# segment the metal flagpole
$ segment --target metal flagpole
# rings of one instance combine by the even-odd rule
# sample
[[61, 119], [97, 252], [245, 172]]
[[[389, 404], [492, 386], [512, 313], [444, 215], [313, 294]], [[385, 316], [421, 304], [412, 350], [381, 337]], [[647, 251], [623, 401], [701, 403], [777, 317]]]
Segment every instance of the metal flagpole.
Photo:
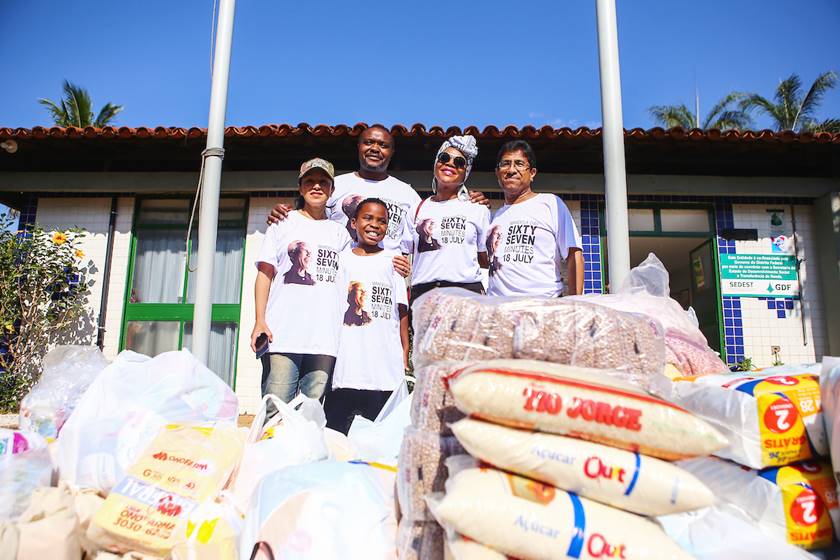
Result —
[[623, 125], [615, 0], [596, 0], [602, 113], [603, 124], [602, 135], [603, 142], [608, 253], [608, 267], [610, 288], [613, 293], [619, 290], [630, 271], [629, 235]]
[[211, 323], [213, 266], [217, 234], [219, 198], [222, 166], [225, 119], [235, 6], [235, 0], [220, 0], [213, 66], [207, 142], [203, 157], [204, 168], [199, 219], [195, 301], [193, 323], [192, 353], [201, 363], [207, 364]]

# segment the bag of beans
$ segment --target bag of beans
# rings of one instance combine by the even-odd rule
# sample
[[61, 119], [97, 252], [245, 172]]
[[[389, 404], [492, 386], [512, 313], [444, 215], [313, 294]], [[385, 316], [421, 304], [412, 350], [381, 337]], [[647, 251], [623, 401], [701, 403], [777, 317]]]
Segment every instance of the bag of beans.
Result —
[[434, 492], [443, 491], [448, 474], [446, 461], [449, 457], [465, 453], [463, 449], [454, 436], [444, 436], [431, 432], [427, 432], [410, 426], [405, 432], [399, 456], [397, 476], [397, 494], [400, 510], [404, 521], [430, 521], [434, 519], [427, 507], [425, 497]]
[[463, 418], [464, 414], [458, 410], [453, 399], [446, 386], [446, 376], [465, 364], [458, 362], [444, 362], [435, 363], [419, 368], [416, 372], [416, 383], [414, 389], [411, 410], [412, 425], [421, 430], [447, 435], [451, 435], [450, 424]]
[[413, 522], [403, 519], [398, 526], [397, 537], [397, 557], [401, 560], [442, 560], [444, 556], [444, 531], [436, 521], [423, 521]]
[[698, 509], [712, 505], [714, 497], [709, 489], [692, 475], [670, 463], [637, 453], [572, 438], [505, 427], [473, 419], [464, 419], [453, 425], [453, 432], [461, 444], [471, 455], [496, 467], [535, 479], [590, 499], [642, 515], [662, 515]]
[[477, 363], [459, 370], [448, 377], [449, 388], [459, 409], [472, 417], [514, 427], [575, 437], [641, 453], [666, 460], [673, 460], [711, 454], [728, 444], [726, 439], [706, 422], [676, 405], [651, 396], [643, 391], [597, 370], [528, 360], [493, 360]]
[[525, 560], [620, 558], [627, 559], [686, 559], [691, 557], [665, 535], [659, 526], [647, 519], [588, 500], [533, 480], [489, 468], [469, 468], [456, 473], [446, 484], [446, 496], [430, 499], [432, 512], [443, 526], [504, 554]]

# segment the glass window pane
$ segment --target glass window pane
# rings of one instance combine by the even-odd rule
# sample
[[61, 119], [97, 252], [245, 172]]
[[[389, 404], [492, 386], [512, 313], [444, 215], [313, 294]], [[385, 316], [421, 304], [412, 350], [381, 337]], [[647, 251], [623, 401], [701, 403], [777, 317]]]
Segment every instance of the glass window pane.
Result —
[[137, 239], [133, 281], [130, 299], [130, 303], [181, 303], [186, 249], [182, 230], [140, 230], [137, 234]]
[[[235, 363], [237, 336], [238, 329], [236, 323], [212, 322], [211, 327], [208, 361], [208, 367], [230, 386], [232, 386]], [[192, 348], [192, 322], [186, 322], [184, 327], [183, 348]]]
[[186, 224], [189, 218], [190, 203], [190, 199], [142, 199], [140, 203], [140, 208], [138, 216], [139, 225], [178, 223], [182, 223]]
[[245, 221], [245, 209], [246, 199], [242, 198], [221, 198], [219, 206], [219, 221]]
[[[211, 299], [212, 303], [240, 303], [240, 298], [243, 252], [245, 230], [237, 229], [218, 229], [216, 248], [214, 258], [212, 295]], [[197, 232], [194, 232], [191, 253], [187, 302], [194, 303], [195, 299], [198, 240]]]
[[654, 213], [653, 209], [645, 208], [630, 208], [628, 211], [629, 231], [655, 231], [654, 218]]
[[154, 356], [162, 352], [178, 350], [180, 322], [174, 321], [128, 321], [126, 325], [126, 349], [150, 356]]
[[704, 209], [661, 209], [661, 219], [662, 231], [683, 232], [708, 232], [710, 228], [708, 211]]

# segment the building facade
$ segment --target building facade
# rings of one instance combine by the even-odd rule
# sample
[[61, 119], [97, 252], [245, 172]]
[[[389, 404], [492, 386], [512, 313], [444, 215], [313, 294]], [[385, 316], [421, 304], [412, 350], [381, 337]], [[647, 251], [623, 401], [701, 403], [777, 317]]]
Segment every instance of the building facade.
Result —
[[[730, 366], [748, 359], [756, 366], [817, 361], [825, 354], [840, 352], [840, 136], [762, 133], [731, 133], [653, 129], [626, 132], [632, 264], [637, 264], [653, 251], [669, 269], [671, 296], [695, 310], [703, 333]], [[96, 264], [89, 308], [93, 319], [90, 331], [79, 333], [80, 342], [95, 343], [101, 327], [103, 351], [111, 358], [125, 348], [149, 354], [191, 346], [197, 223], [187, 235], [205, 132], [199, 129], [35, 129], [0, 129], [0, 140], [13, 139], [20, 145], [16, 154], [0, 153], [0, 201], [21, 210], [21, 224], [36, 222], [48, 229], [85, 228], [84, 252]], [[261, 370], [248, 345], [253, 321], [254, 260], [266, 229], [266, 217], [275, 202], [291, 202], [296, 195], [296, 169], [301, 161], [316, 155], [332, 160], [338, 169], [354, 170], [356, 162], [355, 138], [364, 127], [285, 126], [228, 128], [214, 275], [210, 367], [236, 390], [245, 413], [259, 406]], [[427, 129], [393, 127], [397, 145], [391, 171], [427, 197], [434, 152], [444, 137], [464, 132], [478, 136], [480, 152], [469, 187], [486, 192], [496, 207], [504, 202], [492, 171], [497, 148], [506, 140], [524, 137], [538, 152], [536, 190], [557, 193], [569, 206], [583, 236], [586, 293], [599, 293], [608, 289], [607, 236], [600, 158], [600, 131], [543, 128]]]

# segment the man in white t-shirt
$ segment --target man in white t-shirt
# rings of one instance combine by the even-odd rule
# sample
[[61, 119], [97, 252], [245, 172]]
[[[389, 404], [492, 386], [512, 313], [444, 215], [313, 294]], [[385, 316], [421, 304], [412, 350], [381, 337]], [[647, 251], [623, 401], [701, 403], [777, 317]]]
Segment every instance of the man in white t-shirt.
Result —
[[489, 279], [488, 294], [496, 296], [524, 295], [558, 297], [563, 295], [562, 263], [565, 259], [569, 285], [565, 291], [570, 295], [582, 293], [584, 265], [581, 249], [582, 244], [578, 230], [568, 209], [561, 199], [553, 194], [532, 192], [532, 183], [537, 173], [535, 155], [530, 145], [521, 139], [502, 145], [497, 161], [496, 176], [505, 197], [505, 205], [497, 210], [493, 217], [487, 236], [487, 246], [489, 265]]
[[[349, 225], [349, 219], [353, 216], [357, 203], [366, 198], [378, 198], [384, 201], [388, 207], [389, 222], [387, 233], [383, 242], [383, 248], [390, 251], [399, 252], [406, 242], [410, 243], [413, 235], [415, 212], [422, 199], [410, 185], [394, 177], [387, 172], [395, 148], [394, 139], [389, 130], [381, 125], [372, 125], [359, 135], [358, 143], [359, 171], [340, 175], [335, 178], [335, 189], [328, 203], [328, 217], [346, 227], [353, 237], [354, 233]], [[291, 209], [286, 205], [277, 203], [268, 217], [269, 224], [283, 220]], [[470, 201], [489, 206], [489, 201], [482, 192], [470, 191]], [[408, 274], [408, 263], [396, 259], [394, 264], [398, 271], [405, 276]]]

